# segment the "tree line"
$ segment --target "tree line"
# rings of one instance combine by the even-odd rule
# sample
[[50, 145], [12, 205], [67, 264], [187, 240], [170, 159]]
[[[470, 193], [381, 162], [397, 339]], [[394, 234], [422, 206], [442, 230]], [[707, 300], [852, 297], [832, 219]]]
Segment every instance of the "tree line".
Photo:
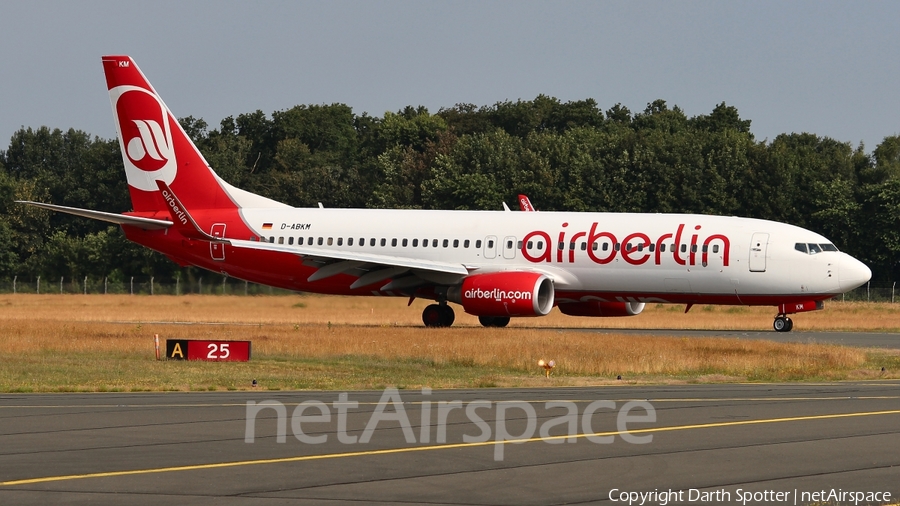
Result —
[[[681, 109], [658, 99], [637, 113], [618, 103], [604, 112], [593, 99], [565, 102], [542, 95], [532, 100], [505, 101], [489, 106], [460, 104], [431, 113], [425, 107], [410, 107], [378, 117], [354, 114], [347, 104], [300, 105], [268, 115], [260, 111], [227, 117], [214, 129], [201, 119], [188, 116], [179, 120], [216, 172], [232, 185], [296, 206], [443, 209], [499, 209], [502, 202], [515, 203], [517, 193], [526, 193], [540, 210], [702, 213], [760, 218], [790, 223], [819, 232], [873, 269], [873, 283], [889, 284], [897, 278], [900, 253], [900, 136], [888, 136], [873, 150], [809, 133], [781, 134], [771, 140], [756, 140], [735, 107], [719, 103], [710, 114], [687, 117]], [[0, 277], [77, 279], [108, 276], [121, 281], [133, 276], [191, 279], [201, 274], [193, 268], [182, 269], [158, 254], [128, 242], [115, 226], [15, 204], [13, 200], [32, 200], [118, 213], [131, 208], [117, 140], [94, 137], [79, 129], [20, 128], [0, 156]]]

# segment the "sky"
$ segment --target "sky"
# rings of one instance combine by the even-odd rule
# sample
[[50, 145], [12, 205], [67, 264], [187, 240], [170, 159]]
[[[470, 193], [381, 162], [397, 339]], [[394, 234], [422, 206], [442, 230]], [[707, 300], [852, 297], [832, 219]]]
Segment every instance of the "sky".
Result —
[[636, 113], [658, 98], [691, 116], [710, 113], [719, 102], [736, 107], [758, 140], [771, 140], [781, 133], [810, 132], [871, 150], [887, 136], [900, 134], [900, 63], [897, 32], [900, 2], [774, 1], [380, 1], [76, 1], [0, 1], [0, 151], [14, 132], [24, 127], [76, 128], [106, 139], [116, 136], [101, 64], [102, 54], [130, 54], [176, 116], [202, 118], [214, 129], [226, 117], [261, 110], [267, 114], [302, 104], [347, 103], [355, 113], [377, 116], [409, 106], [426, 106], [431, 112], [460, 103], [483, 105], [547, 95], [566, 101], [593, 98], [604, 111], [619, 102]]

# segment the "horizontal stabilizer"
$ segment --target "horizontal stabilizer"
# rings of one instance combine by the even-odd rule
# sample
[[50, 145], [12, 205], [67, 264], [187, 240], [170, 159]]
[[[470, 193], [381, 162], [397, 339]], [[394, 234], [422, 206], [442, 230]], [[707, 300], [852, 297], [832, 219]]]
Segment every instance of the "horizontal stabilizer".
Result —
[[174, 224], [168, 221], [99, 211], [28, 201], [15, 201], [18, 203], [29, 205], [50, 210], [121, 225], [128, 225], [138, 227], [147, 230], [153, 230], [166, 229]]

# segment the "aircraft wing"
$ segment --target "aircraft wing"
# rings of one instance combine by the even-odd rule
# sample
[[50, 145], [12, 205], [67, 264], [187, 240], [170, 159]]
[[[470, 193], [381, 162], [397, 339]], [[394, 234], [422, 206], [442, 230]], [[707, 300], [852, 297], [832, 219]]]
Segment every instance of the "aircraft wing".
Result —
[[319, 268], [307, 280], [311, 282], [327, 278], [339, 274], [348, 274], [359, 278], [349, 286], [353, 289], [371, 285], [389, 278], [393, 281], [379, 288], [384, 290], [408, 288], [430, 284], [454, 284], [470, 273], [470, 269], [462, 264], [379, 254], [317, 247], [291, 246], [262, 242], [226, 238], [225, 241], [233, 247], [263, 251], [271, 251], [294, 254], [303, 259], [304, 264]]
[[129, 225], [141, 228], [147, 230], [152, 230], [165, 229], [170, 227], [174, 224], [168, 221], [99, 211], [28, 201], [15, 201], [15, 202], [55, 211], [122, 225]]

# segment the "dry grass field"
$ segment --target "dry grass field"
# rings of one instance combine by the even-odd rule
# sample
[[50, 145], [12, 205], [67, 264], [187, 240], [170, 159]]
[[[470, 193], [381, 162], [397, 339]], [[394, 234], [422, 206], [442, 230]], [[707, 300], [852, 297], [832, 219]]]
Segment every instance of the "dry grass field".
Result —
[[[476, 319], [457, 310], [457, 323], [450, 329], [424, 329], [419, 318], [426, 301], [416, 301], [408, 308], [405, 299], [364, 297], [360, 298], [309, 295], [256, 297], [212, 296], [32, 295], [0, 295], [0, 391], [109, 391], [249, 389], [253, 378], [265, 389], [369, 389], [393, 385], [401, 388], [608, 384], [622, 374], [624, 382], [677, 382], [825, 380], [891, 377], [900, 366], [900, 357], [882, 352], [817, 344], [781, 344], [764, 341], [637, 336], [611, 333], [599, 334], [577, 331], [586, 327], [667, 329], [697, 328], [764, 330], [771, 328], [772, 308], [715, 307], [697, 306], [685, 315], [683, 306], [652, 305], [637, 317], [604, 319], [566, 317], [555, 311], [547, 318], [517, 319], [506, 329], [482, 329]], [[831, 302], [825, 311], [795, 315], [795, 329], [900, 331], [900, 305]], [[209, 363], [154, 360], [153, 335], [166, 339], [219, 339], [252, 340], [253, 358], [250, 363]], [[559, 364], [548, 381], [535, 363], [542, 358]]]

